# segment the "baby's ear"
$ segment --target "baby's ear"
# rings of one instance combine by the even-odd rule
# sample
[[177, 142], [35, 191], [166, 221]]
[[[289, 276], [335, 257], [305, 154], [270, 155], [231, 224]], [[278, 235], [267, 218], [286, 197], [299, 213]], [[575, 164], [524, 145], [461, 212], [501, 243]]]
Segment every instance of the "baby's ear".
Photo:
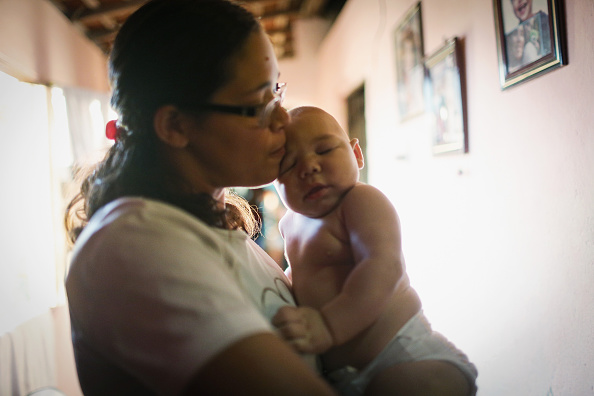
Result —
[[170, 146], [176, 148], [184, 148], [189, 142], [187, 129], [189, 125], [186, 119], [184, 122], [184, 114], [179, 111], [175, 106], [169, 105], [158, 108], [153, 119], [153, 123], [155, 131], [159, 139]]
[[356, 158], [359, 169], [362, 169], [364, 166], [364, 158], [363, 156], [361, 147], [360, 147], [358, 139], [355, 138], [351, 139], [350, 144], [352, 148]]

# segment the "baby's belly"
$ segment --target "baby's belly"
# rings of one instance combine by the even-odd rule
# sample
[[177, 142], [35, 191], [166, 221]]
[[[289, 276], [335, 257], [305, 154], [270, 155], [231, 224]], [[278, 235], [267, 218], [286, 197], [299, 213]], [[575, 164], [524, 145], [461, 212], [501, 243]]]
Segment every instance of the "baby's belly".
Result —
[[329, 302], [339, 294], [346, 279], [352, 269], [350, 265], [340, 264], [336, 265], [312, 266], [309, 267], [295, 268], [292, 275], [293, 279], [293, 291], [299, 306], [306, 306], [319, 309]]

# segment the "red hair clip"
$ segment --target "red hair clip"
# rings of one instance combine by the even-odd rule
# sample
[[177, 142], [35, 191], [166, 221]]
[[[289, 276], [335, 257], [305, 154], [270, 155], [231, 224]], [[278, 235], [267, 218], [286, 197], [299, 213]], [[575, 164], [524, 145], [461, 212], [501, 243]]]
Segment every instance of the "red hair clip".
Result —
[[111, 140], [115, 140], [118, 134], [118, 131], [117, 120], [110, 120], [106, 125], [106, 135], [107, 139]]

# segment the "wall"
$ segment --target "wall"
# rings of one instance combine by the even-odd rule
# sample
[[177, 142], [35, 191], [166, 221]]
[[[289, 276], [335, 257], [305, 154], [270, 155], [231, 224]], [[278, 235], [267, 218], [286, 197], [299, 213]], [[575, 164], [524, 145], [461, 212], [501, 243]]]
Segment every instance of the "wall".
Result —
[[106, 56], [80, 32], [47, 0], [0, 0], [0, 70], [28, 82], [41, 83], [50, 83], [62, 86], [74, 86], [104, 92], [108, 91]]
[[[444, 333], [470, 356], [479, 368], [479, 395], [594, 395], [594, 313], [591, 307], [594, 302], [594, 179], [591, 172], [594, 168], [594, 54], [592, 50], [594, 3], [590, 0], [565, 1], [569, 60], [569, 65], [502, 92], [500, 88], [492, 1], [452, 0], [422, 0], [425, 53], [433, 53], [449, 36], [463, 37], [465, 44], [470, 152], [464, 155], [434, 157], [430, 150], [429, 121], [425, 115], [402, 123], [397, 116], [393, 35], [396, 25], [415, 1], [407, 0], [350, 0], [317, 51], [315, 89], [305, 101], [325, 107], [346, 126], [345, 98], [365, 81], [368, 143], [368, 167], [370, 182], [386, 192], [401, 215], [405, 256], [414, 287], [420, 292], [426, 313], [436, 329]], [[294, 85], [311, 84], [312, 75], [293, 74], [295, 60], [281, 62], [283, 77]]]

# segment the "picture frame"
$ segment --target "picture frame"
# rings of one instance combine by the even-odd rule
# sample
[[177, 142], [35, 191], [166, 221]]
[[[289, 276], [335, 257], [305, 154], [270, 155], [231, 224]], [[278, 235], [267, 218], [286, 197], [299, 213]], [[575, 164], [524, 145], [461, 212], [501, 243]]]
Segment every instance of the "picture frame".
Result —
[[422, 24], [421, 2], [416, 2], [407, 12], [397, 26], [394, 33], [394, 37], [396, 57], [396, 72], [397, 94], [398, 110], [401, 121], [405, 120], [423, 113], [425, 108], [424, 86], [426, 74], [423, 61], [424, 55]]
[[429, 84], [428, 103], [434, 118], [432, 139], [434, 155], [449, 153], [468, 153], [468, 141], [466, 95], [464, 63], [462, 40], [456, 36], [446, 41], [445, 45], [426, 58], [425, 63]]
[[563, 0], [493, 0], [499, 67], [499, 73], [501, 89], [504, 90], [515, 85], [532, 79], [544, 73], [549, 72], [567, 64], [565, 27], [564, 29]]

